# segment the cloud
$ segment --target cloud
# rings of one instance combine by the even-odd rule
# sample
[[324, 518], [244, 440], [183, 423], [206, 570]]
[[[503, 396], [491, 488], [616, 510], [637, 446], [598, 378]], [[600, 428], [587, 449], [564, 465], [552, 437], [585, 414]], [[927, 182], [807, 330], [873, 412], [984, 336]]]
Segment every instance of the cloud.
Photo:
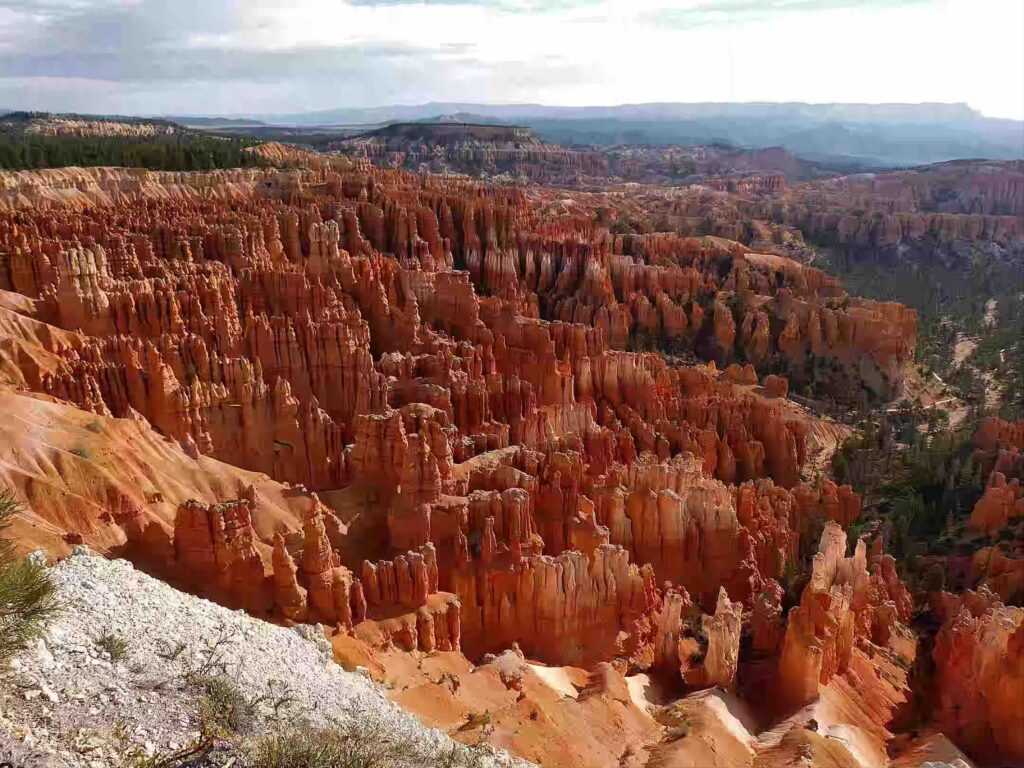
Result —
[[1024, 17], [1018, 0], [731, 0], [0, 0], [0, 106], [53, 110], [219, 113], [283, 112], [433, 101], [604, 104], [656, 101], [802, 100], [807, 101], [968, 101], [994, 114], [1024, 114], [1024, 63], [1018, 37]]
[[499, 0], [349, 0], [349, 5], [358, 6], [378, 7], [385, 6], [414, 5], [439, 6], [468, 6], [499, 7], [506, 4]]
[[683, 6], [672, 5], [648, 11], [643, 14], [645, 19], [655, 24], [666, 24], [675, 28], [693, 28], [725, 23], [761, 22], [785, 18], [789, 16], [835, 10], [855, 10], [866, 11], [928, 4], [932, 0], [698, 0]]
[[[404, 14], [403, 9], [346, 8], [344, 3], [303, 0], [301, 4], [282, 0], [248, 0], [244, 5], [228, 0], [161, 0], [66, 2], [51, 0], [43, 5], [0, 0], [0, 106], [72, 111], [131, 113], [239, 113], [297, 111], [398, 102], [465, 99], [468, 94], [531, 94], [554, 78], [567, 84], [584, 80], [588, 72], [557, 55], [540, 57], [535, 62], [489, 47], [484, 56], [477, 42], [448, 35], [443, 24], [432, 31], [416, 17], [399, 23], [372, 23], [378, 14]], [[309, 25], [309, 18], [320, 18], [324, 23]]]
[[604, 4], [603, 0], [348, 0], [349, 5], [373, 7], [411, 5], [440, 6], [474, 6], [494, 9], [510, 13], [531, 13], [536, 14], [599, 6]]
[[[511, 83], [529, 83], [536, 75], [528, 62], [492, 56], [486, 61], [473, 56], [479, 44], [465, 40], [446, 40], [430, 46], [408, 39], [380, 39], [387, 26], [367, 30], [368, 35], [352, 28], [335, 43], [323, 39], [303, 42], [301, 34], [281, 34], [276, 20], [299, 8], [285, 0], [251, 0], [243, 4], [225, 0], [139, 0], [135, 2], [52, 0], [39, 4], [16, 0], [0, 0], [0, 8], [23, 17], [0, 28], [0, 70], [7, 79], [43, 79], [49, 83], [94, 81], [120, 83], [128, 87], [148, 82], [158, 89], [176, 82], [244, 82], [255, 85], [287, 82], [334, 83], [338, 91], [378, 89], [381, 95], [412, 92], [414, 85], [437, 91], [437, 80], [460, 82], [485, 80], [493, 88], [503, 71]], [[305, 2], [306, 19], [315, 18], [317, 2]], [[578, 5], [580, 0], [563, 0], [564, 5]], [[352, 9], [371, 3], [347, 3]], [[460, 0], [452, 0], [445, 5], [460, 4]], [[551, 59], [542, 61], [550, 70]]]
[[0, 72], [10, 78], [73, 78], [123, 82], [193, 80], [216, 80], [264, 82], [307, 76], [316, 78], [351, 76], [378, 68], [402, 68], [411, 62], [419, 64], [436, 55], [451, 57], [471, 53], [474, 43], [456, 40], [428, 47], [409, 39], [382, 39], [378, 33], [366, 39], [357, 34], [339, 35], [336, 40], [281, 33], [277, 21], [291, 11], [306, 11], [305, 20], [316, 19], [317, 3], [290, 3], [285, 0], [246, 0], [245, 4], [227, 0], [139, 0], [135, 2], [46, 0], [41, 6], [21, 0], [0, 0], [0, 8], [20, 14], [22, 18], [0, 27]]
[[73, 75], [82, 79], [130, 83], [145, 82], [220, 80], [225, 81], [274, 82], [293, 78], [308, 77], [318, 80], [341, 77], [356, 77], [369, 71], [421, 66], [426, 59], [433, 58], [433, 53], [410, 45], [396, 43], [391, 45], [302, 46], [273, 50], [255, 50], [228, 47], [159, 52], [133, 47], [99, 49], [57, 50], [52, 52], [0, 54], [0, 68], [8, 77], [35, 78], [58, 78]]

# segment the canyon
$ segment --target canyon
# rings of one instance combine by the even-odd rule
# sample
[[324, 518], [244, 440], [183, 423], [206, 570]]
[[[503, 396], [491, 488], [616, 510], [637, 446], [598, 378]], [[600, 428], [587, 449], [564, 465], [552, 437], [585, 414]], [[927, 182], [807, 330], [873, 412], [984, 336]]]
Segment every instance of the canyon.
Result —
[[[875, 247], [939, 240], [986, 239], [1013, 253], [1024, 241], [1019, 163], [987, 173], [942, 169], [942, 183], [965, 191], [953, 200], [909, 173], [808, 183], [766, 172], [780, 158], [743, 159], [743, 174], [705, 168], [719, 182], [686, 189], [611, 184], [602, 192], [554, 187], [569, 173], [605, 173], [608, 159], [595, 153], [545, 149], [517, 135], [515, 151], [456, 148], [440, 159], [525, 166], [532, 185], [510, 185], [446, 175], [375, 166], [386, 150], [363, 141], [363, 156], [319, 155], [276, 143], [252, 149], [269, 167], [190, 172], [70, 168], [0, 173], [0, 478], [26, 505], [10, 531], [19, 548], [63, 558], [80, 544], [135, 566], [181, 589], [278, 624], [321, 624], [339, 664], [385, 683], [394, 702], [462, 742], [483, 740], [541, 766], [839, 766], [1024, 764], [1024, 609], [1013, 604], [1024, 585], [1024, 557], [1015, 542], [942, 563], [964, 588], [930, 593], [934, 639], [924, 644], [915, 621], [921, 607], [879, 532], [855, 530], [863, 499], [824, 471], [852, 428], [812, 407], [816, 398], [880, 408], [902, 396], [918, 335], [918, 315], [902, 304], [858, 298], [803, 256], [805, 229]], [[991, 418], [974, 439], [987, 484], [968, 525], [994, 533], [1023, 518], [1024, 423]], [[918, 711], [919, 691], [929, 691], [932, 707]]]

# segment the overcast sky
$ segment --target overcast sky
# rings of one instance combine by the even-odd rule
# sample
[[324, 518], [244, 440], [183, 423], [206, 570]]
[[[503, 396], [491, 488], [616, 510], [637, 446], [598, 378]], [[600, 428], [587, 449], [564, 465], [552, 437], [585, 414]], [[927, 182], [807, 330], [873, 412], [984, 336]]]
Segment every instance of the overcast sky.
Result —
[[599, 105], [661, 101], [965, 102], [989, 116], [1024, 118], [1024, 0], [0, 0], [0, 107], [64, 111], [146, 114], [216, 114], [275, 113], [433, 101], [534, 102], [556, 105]]

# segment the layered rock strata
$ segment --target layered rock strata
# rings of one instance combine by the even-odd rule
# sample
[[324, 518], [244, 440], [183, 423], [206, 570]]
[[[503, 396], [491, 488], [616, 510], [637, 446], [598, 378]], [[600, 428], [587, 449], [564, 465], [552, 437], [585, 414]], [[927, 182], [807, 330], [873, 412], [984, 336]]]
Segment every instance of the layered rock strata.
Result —
[[[847, 558], [843, 530], [859, 513], [861, 499], [848, 487], [801, 479], [826, 430], [787, 397], [790, 383], [818, 378], [841, 398], [866, 388], [885, 398], [900, 390], [903, 364], [912, 356], [916, 317], [903, 306], [853, 300], [825, 273], [718, 238], [612, 234], [588, 217], [553, 211], [514, 188], [375, 168], [341, 159], [298, 170], [260, 169], [193, 174], [81, 169], [0, 176], [0, 286], [5, 292], [0, 365], [21, 399], [77, 406], [84, 426], [134, 423], [193, 478], [219, 460], [238, 468], [248, 482], [118, 511], [105, 524], [75, 525], [83, 542], [103, 541], [186, 588], [280, 622], [323, 623], [338, 640], [383, 653], [462, 653], [475, 663], [511, 649], [544, 663], [604, 670], [598, 685], [624, 691], [623, 670], [666, 676], [679, 687], [739, 689], [745, 622], [760, 654], [781, 653], [779, 690], [799, 706], [837, 675], [860, 663], [859, 645], [884, 645], [911, 608], [890, 560], [861, 546]], [[814, 543], [825, 527], [811, 582], [785, 624], [779, 583]], [[14, 480], [40, 521], [59, 530], [67, 518], [26, 471]], [[39, 467], [88, 465], [99, 441], [33, 462]], [[248, 487], [273, 483], [276, 503]]]

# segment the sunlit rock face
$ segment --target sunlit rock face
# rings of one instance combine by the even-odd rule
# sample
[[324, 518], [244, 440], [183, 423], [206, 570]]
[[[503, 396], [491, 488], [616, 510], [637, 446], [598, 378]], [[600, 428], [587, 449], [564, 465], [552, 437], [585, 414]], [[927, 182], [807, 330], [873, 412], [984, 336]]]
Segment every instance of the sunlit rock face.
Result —
[[[843, 529], [861, 512], [858, 494], [808, 470], [843, 432], [788, 399], [788, 371], [802, 383], [823, 364], [822, 384], [842, 399], [868, 389], [881, 399], [897, 394], [914, 348], [916, 316], [903, 306], [853, 300], [824, 272], [720, 238], [610, 234], [589, 210], [556, 210], [516, 188], [379, 168], [343, 159], [308, 159], [281, 145], [262, 148], [266, 160], [297, 167], [190, 174], [94, 169], [0, 175], [0, 397], [32, 430], [12, 431], [1, 474], [31, 505], [33, 542], [59, 553], [80, 541], [122, 556], [184, 588], [276, 622], [326, 625], [339, 655], [382, 675], [426, 676], [418, 661], [442, 665], [460, 716], [485, 702], [546, 703], [515, 714], [544, 740], [556, 729], [601, 724], [585, 739], [593, 764], [630, 765], [608, 722], [626, 725], [634, 756], [671, 753], [671, 725], [654, 718], [639, 678], [689, 700], [703, 727], [729, 739], [729, 757], [797, 753], [817, 736], [755, 744], [756, 723], [738, 713], [750, 649], [766, 664], [787, 717], [826, 696], [890, 712], [904, 693], [903, 681], [853, 688], [888, 663], [911, 615], [911, 601], [891, 559], [859, 542], [849, 549]], [[785, 610], [783, 585], [823, 530], [811, 577], [795, 607]], [[886, 714], [860, 724], [884, 754]], [[566, 744], [555, 765], [584, 758]], [[975, 739], [952, 715], [942, 715], [959, 734]], [[1021, 644], [1008, 633], [1005, 658]]]
[[983, 474], [987, 473], [987, 481], [984, 493], [973, 508], [968, 524], [970, 529], [995, 535], [1009, 523], [1024, 516], [1024, 489], [1021, 484], [1024, 479], [1024, 421], [1009, 421], [991, 417], [984, 420], [974, 439], [974, 458]]
[[849, 669], [854, 648], [863, 641], [883, 646], [888, 644], [896, 623], [907, 624], [914, 606], [907, 589], [896, 573], [892, 558], [884, 555], [873, 556], [870, 572], [866, 546], [862, 540], [857, 542], [852, 556], [847, 557], [847, 536], [841, 527], [830, 521], [825, 525], [818, 552], [814, 557], [811, 577], [801, 596], [800, 603], [790, 611], [779, 663], [779, 684], [781, 697], [792, 705], [804, 705], [817, 697], [820, 685], [828, 684], [833, 677]]
[[936, 670], [936, 722], [940, 728], [971, 754], [993, 764], [1020, 764], [1024, 759], [1024, 732], [1020, 727], [1024, 720], [1024, 609], [1007, 606], [985, 588], [978, 592], [967, 591], [961, 596], [946, 595], [945, 610], [947, 617], [936, 638], [933, 654]]

